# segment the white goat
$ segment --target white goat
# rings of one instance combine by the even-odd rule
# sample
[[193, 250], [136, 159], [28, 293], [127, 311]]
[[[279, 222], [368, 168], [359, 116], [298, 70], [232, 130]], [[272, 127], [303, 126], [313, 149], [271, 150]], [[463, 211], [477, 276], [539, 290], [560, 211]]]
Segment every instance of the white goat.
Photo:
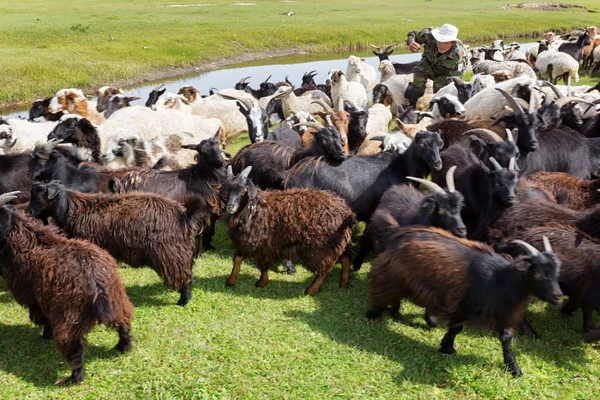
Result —
[[[497, 83], [493, 86], [485, 88], [475, 95], [464, 104], [465, 110], [465, 117], [468, 119], [477, 117], [493, 119], [498, 117], [505, 109], [507, 102], [504, 96], [495, 89], [499, 88], [509, 92], [517, 85], [526, 86], [537, 86], [537, 79], [532, 79], [523, 75], [522, 77], [512, 79]], [[536, 98], [536, 102], [541, 101], [541, 94], [536, 90], [532, 90]]]
[[363, 85], [366, 91], [370, 91], [374, 88], [377, 83], [377, 74], [374, 68], [370, 65], [364, 62], [365, 59], [351, 55], [348, 60], [346, 75], [349, 82], [357, 82]]

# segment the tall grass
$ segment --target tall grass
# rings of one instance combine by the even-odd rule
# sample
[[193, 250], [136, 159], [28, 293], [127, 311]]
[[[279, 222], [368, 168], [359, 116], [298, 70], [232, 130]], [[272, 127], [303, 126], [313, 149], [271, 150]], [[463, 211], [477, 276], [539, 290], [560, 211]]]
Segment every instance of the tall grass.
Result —
[[[434, 24], [452, 23], [460, 27], [460, 37], [466, 41], [478, 41], [501, 37], [524, 35], [538, 35], [549, 29], [558, 31], [573, 27], [597, 23], [598, 15], [575, 9], [561, 12], [546, 12], [518, 9], [501, 9], [506, 0], [473, 1], [469, 0], [400, 1], [372, 0], [295, 1], [290, 3], [277, 0], [260, 0], [248, 6], [237, 5], [233, 0], [137, 0], [131, 1], [107, 0], [50, 1], [28, 0], [2, 0], [0, 7], [0, 107], [48, 95], [63, 87], [80, 87], [91, 91], [105, 84], [123, 85], [155, 76], [166, 71], [174, 75], [194, 65], [202, 65], [210, 61], [236, 58], [247, 52], [266, 52], [282, 49], [320, 51], [361, 49], [369, 43], [387, 43], [404, 39], [408, 31]], [[578, 3], [593, 9], [600, 9], [596, 1], [584, 0]], [[294, 10], [295, 16], [282, 15]]]

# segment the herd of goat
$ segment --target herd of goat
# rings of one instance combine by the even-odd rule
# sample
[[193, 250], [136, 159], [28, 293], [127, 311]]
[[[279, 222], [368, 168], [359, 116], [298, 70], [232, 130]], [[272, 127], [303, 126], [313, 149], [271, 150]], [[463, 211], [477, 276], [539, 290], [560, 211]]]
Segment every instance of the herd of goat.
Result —
[[[209, 249], [217, 220], [225, 224], [236, 251], [227, 285], [236, 286], [244, 257], [253, 257], [261, 273], [256, 285], [263, 288], [269, 281], [268, 272], [282, 260], [288, 273], [296, 272], [292, 260], [299, 259], [317, 276], [304, 293], [314, 295], [339, 260], [342, 266], [340, 287], [348, 287], [352, 268], [358, 271], [373, 248], [379, 249], [369, 276], [369, 319], [388, 311], [398, 320], [403, 298], [425, 308], [425, 322], [434, 327], [441, 318], [450, 324], [439, 351], [453, 354], [455, 337], [466, 323], [486, 327], [498, 334], [507, 368], [515, 375], [522, 374], [510, 347], [514, 327], [535, 338], [537, 334], [524, 313], [534, 298], [560, 305], [563, 295], [569, 298], [561, 310], [565, 316], [583, 310], [583, 337], [587, 342], [600, 339], [592, 314], [600, 308], [600, 87], [558, 85], [538, 79], [528, 60], [495, 60], [489, 49], [473, 49], [474, 77], [468, 82], [453, 77], [437, 94], [430, 90], [411, 108], [403, 96], [412, 79], [411, 66], [389, 61], [393, 48], [374, 47], [380, 59], [379, 75], [358, 57], [349, 57], [347, 71], [331, 70], [326, 84], [316, 84], [314, 72], [306, 72], [298, 89], [288, 80], [272, 84], [268, 79], [254, 90], [244, 78], [233, 87], [202, 96], [196, 88], [187, 85], [174, 95], [157, 86], [143, 107], [128, 104], [136, 99], [111, 86], [99, 89], [97, 101], [90, 101], [80, 89], [65, 89], [32, 104], [29, 120], [0, 120], [0, 275], [17, 302], [28, 308], [32, 322], [43, 327], [43, 338], [53, 339], [73, 370], [67, 382], [78, 383], [84, 379], [83, 338], [98, 322], [117, 329], [119, 351], [131, 350], [132, 307], [116, 269], [118, 260], [135, 267], [149, 266], [164, 280], [165, 286], [180, 293], [178, 304], [185, 307], [192, 295], [192, 268], [201, 248]], [[225, 151], [226, 144], [245, 131], [252, 142], [232, 157]], [[352, 233], [358, 221], [368, 223], [356, 253], [352, 248]], [[373, 91], [373, 105], [367, 106], [367, 91]], [[280, 127], [271, 129], [271, 121], [280, 118]], [[396, 130], [388, 130], [396, 116]], [[537, 59], [545, 52], [541, 42]]]

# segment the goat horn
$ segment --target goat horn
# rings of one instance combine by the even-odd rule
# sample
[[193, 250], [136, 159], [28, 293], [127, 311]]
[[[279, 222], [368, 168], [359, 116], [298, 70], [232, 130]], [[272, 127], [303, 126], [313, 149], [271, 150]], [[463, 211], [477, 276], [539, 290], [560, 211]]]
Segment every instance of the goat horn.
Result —
[[511, 171], [515, 171], [516, 169], [516, 161], [515, 157], [511, 157], [509, 163], [509, 170]]
[[392, 48], [398, 44], [400, 42], [396, 42], [386, 47], [384, 51], [385, 53], [389, 52]]
[[536, 99], [532, 90], [530, 93], [530, 100], [528, 109], [529, 113], [535, 112], [537, 108], [535, 107], [536, 105]]
[[557, 87], [553, 84], [547, 81], [541, 81], [542, 85], [542, 86], [546, 86], [551, 88], [551, 89], [555, 94], [558, 100], [559, 99], [564, 97], [564, 96]]
[[458, 77], [454, 76], [450, 77], [450, 78], [453, 82], [457, 84], [462, 85], [464, 84], [464, 81]]
[[[374, 136], [369, 138], [369, 140], [376, 141], [384, 141], [384, 140], [386, 136], [385, 135], [381, 135], [379, 136]], [[597, 190], [600, 192], [600, 189]]]
[[252, 76], [250, 76], [240, 79], [241, 80], [237, 83], [242, 84], [246, 83], [247, 82], [245, 81], [251, 77]]
[[239, 101], [245, 106], [248, 111], [252, 109], [254, 105], [249, 99], [245, 98], [239, 98], [235, 96], [223, 94], [219, 92], [216, 92], [217, 96], [218, 96], [224, 99], [231, 100]]
[[166, 85], [163, 83], [159, 85], [154, 88], [153, 91], [158, 91], [163, 87]]
[[490, 157], [489, 159], [492, 164], [493, 164], [494, 168], [498, 171], [502, 170], [502, 168], [495, 158], [494, 157]]
[[265, 80], [263, 83], [267, 83], [271, 77], [273, 75], [269, 75]]
[[234, 176], [232, 169], [232, 167], [233, 166], [229, 165], [227, 167], [227, 179], [232, 179]]
[[4, 205], [17, 198], [19, 196], [16, 196], [22, 192], [18, 191], [14, 191], [12, 192], [8, 192], [1, 195], [0, 196], [0, 206]]
[[280, 99], [284, 97], [285, 97], [293, 92], [294, 88], [293, 86], [291, 87], [288, 88], [290, 89], [286, 89], [277, 95], [273, 98]]
[[531, 256], [534, 257], [539, 255], [540, 253], [536, 248], [529, 244], [521, 240], [512, 240], [514, 241], [512, 242], [517, 244]]
[[560, 108], [566, 104], [570, 102], [577, 102], [586, 104], [592, 107], [596, 105], [586, 100], [573, 96], [569, 96], [558, 99], [555, 103], [555, 105]]
[[325, 103], [323, 99], [319, 99], [312, 101], [311, 104], [318, 104], [324, 109], [328, 116], [329, 115], [333, 114], [334, 111], [333, 110], [327, 103]]
[[503, 95], [506, 99], [510, 106], [511, 106], [515, 113], [523, 114], [525, 112], [522, 108], [511, 95], [502, 89], [498, 88], [494, 88]]
[[447, 171], [446, 178], [446, 183], [448, 188], [448, 192], [451, 193], [455, 192], [456, 189], [454, 179], [454, 173], [457, 167], [458, 166], [454, 165]]
[[542, 237], [544, 245], [545, 252], [549, 253], [553, 253], [553, 251], [549, 240], [547, 236], [543, 235]]
[[316, 70], [314, 70], [309, 72], [309, 76], [313, 77], [319, 74], [318, 73]]
[[492, 131], [488, 129], [480, 128], [475, 128], [477, 129], [472, 129], [463, 133], [463, 135], [472, 134], [479, 134], [484, 136], [493, 141], [498, 143], [503, 142], [503, 140], [499, 135]]
[[381, 47], [373, 45], [374, 44], [369, 44], [369, 46], [376, 49], [381, 53]]
[[297, 124], [293, 125], [293, 127], [305, 126], [319, 130], [324, 129], [324, 126], [321, 124], [317, 122], [309, 121], [305, 122], [301, 122]]
[[427, 188], [434, 193], [441, 194], [445, 194], [445, 192], [440, 186], [433, 182], [423, 179], [409, 176], [405, 177], [410, 180], [418, 182], [425, 186]]
[[49, 153], [50, 152], [54, 149], [55, 146], [63, 142], [63, 140], [61, 139], [50, 139], [50, 140], [46, 142], [43, 146], [44, 151]]
[[510, 142], [514, 142], [514, 138], [512, 134], [512, 131], [510, 129], [506, 128], [505, 131], [506, 129], [507, 138]]

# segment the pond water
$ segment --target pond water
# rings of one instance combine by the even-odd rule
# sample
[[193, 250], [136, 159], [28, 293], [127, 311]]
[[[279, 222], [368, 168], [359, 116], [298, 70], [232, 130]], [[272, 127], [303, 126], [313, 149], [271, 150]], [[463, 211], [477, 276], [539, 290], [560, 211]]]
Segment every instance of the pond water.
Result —
[[[256, 88], [271, 74], [270, 82], [283, 81], [287, 75], [292, 83], [299, 86], [304, 73], [315, 70], [318, 74], [314, 77], [317, 83], [324, 83], [330, 70], [336, 68], [345, 71], [349, 52], [332, 52], [326, 53], [308, 54], [304, 53], [258, 60], [232, 65], [216, 70], [186, 75], [154, 82], [146, 82], [137, 86], [123, 88], [127, 96], [138, 96], [142, 98], [131, 104], [138, 105], [143, 105], [152, 89], [160, 83], [165, 83], [168, 92], [176, 93], [183, 85], [191, 85], [200, 90], [202, 94], [207, 94], [211, 88], [223, 89], [232, 87], [242, 78], [249, 76], [250, 87]], [[390, 55], [390, 61], [405, 63], [417, 61], [421, 58], [421, 53], [410, 53], [405, 49], [403, 53]], [[371, 51], [354, 53], [352, 54], [366, 58], [366, 62], [377, 70], [379, 63], [378, 59]], [[28, 108], [6, 112], [3, 116], [10, 118], [23, 117], [28, 118]], [[520, 45], [522, 52], [537, 43], [533, 42]], [[506, 38], [505, 43], [511, 42]]]

